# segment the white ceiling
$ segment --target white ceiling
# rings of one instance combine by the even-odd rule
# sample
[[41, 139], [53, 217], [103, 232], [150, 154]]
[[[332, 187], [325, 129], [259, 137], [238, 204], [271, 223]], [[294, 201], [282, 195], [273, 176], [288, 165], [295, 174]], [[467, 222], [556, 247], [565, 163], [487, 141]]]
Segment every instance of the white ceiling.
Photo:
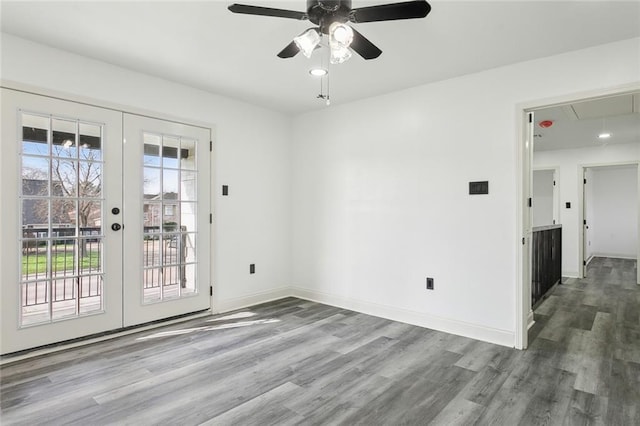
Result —
[[[534, 112], [534, 151], [541, 151], [601, 146], [612, 144], [633, 143], [640, 142], [640, 93], [633, 93], [541, 109]], [[540, 123], [547, 120], [552, 121], [551, 127], [545, 128], [541, 127]], [[610, 138], [602, 139], [598, 137], [602, 133], [610, 133]]]
[[[199, 1], [161, 2], [139, 1], [13, 2], [2, 0], [1, 5], [1, 27], [4, 32], [152, 75], [285, 112], [295, 113], [325, 107], [317, 98], [319, 82], [308, 75], [308, 69], [319, 62], [317, 58], [307, 59], [301, 55], [287, 60], [277, 58], [276, 54], [303, 30], [311, 26], [309, 22], [286, 19], [233, 14], [225, 8], [234, 1]], [[356, 28], [384, 51], [380, 58], [367, 62], [356, 55], [348, 63], [331, 67], [331, 97], [334, 104], [350, 101], [505, 65], [596, 45], [640, 36], [640, 2], [542, 1], [432, 1], [432, 11], [425, 19], [357, 24]], [[299, 10], [305, 10], [306, 1], [239, 0], [240, 3]], [[352, 0], [354, 8], [393, 1]]]

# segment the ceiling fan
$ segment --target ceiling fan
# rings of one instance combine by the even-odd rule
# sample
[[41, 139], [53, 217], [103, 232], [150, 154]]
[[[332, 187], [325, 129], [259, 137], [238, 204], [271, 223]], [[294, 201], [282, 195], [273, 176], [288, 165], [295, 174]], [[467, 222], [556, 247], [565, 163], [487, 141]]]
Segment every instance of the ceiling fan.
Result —
[[315, 49], [319, 46], [323, 36], [328, 36], [328, 46], [330, 50], [330, 62], [334, 64], [343, 62], [351, 57], [350, 48], [366, 60], [377, 58], [383, 52], [347, 23], [355, 24], [369, 22], [424, 18], [431, 11], [431, 6], [424, 0], [418, 0], [351, 9], [352, 0], [307, 0], [307, 8], [305, 12], [239, 4], [233, 4], [227, 8], [234, 13], [277, 17], [301, 20], [308, 20], [316, 25], [293, 39], [277, 56], [281, 58], [291, 58], [301, 51], [305, 56], [310, 57]]

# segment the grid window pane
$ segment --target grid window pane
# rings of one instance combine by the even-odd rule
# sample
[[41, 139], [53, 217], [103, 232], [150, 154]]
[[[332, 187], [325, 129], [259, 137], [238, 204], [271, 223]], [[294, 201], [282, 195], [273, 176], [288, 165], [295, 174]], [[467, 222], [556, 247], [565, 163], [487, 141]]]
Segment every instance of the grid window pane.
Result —
[[180, 151], [180, 139], [176, 137], [164, 135], [162, 139], [163, 146], [162, 153], [162, 164], [163, 168], [167, 168], [176, 169], [179, 167]]
[[[22, 186], [21, 217], [22, 232], [21, 239], [21, 326], [43, 323], [70, 318], [102, 308], [102, 213], [103, 209], [102, 188], [103, 175], [102, 156], [102, 126], [61, 118], [28, 114], [22, 114], [21, 171]], [[84, 294], [93, 302], [83, 300]]]
[[143, 211], [144, 234], [143, 239], [143, 262], [145, 267], [143, 285], [143, 299], [145, 304], [179, 297], [196, 292], [195, 281], [187, 288], [186, 263], [196, 263], [195, 246], [197, 197], [196, 140], [167, 135], [144, 134]]
[[21, 172], [22, 182], [22, 195], [24, 196], [45, 197], [49, 195], [49, 180], [50, 162], [48, 158], [36, 157], [27, 155], [23, 155], [22, 158]]
[[[42, 281], [30, 282], [21, 284], [21, 298], [22, 302], [21, 311], [21, 324], [25, 326], [47, 322], [51, 320], [50, 312], [48, 308], [50, 291], [49, 286], [50, 281], [44, 280]], [[43, 306], [48, 309], [42, 309]]]
[[196, 157], [196, 141], [191, 139], [182, 138], [181, 142], [180, 165], [181, 170], [196, 170], [196, 165], [195, 161]]
[[182, 288], [183, 294], [192, 294], [196, 293], [196, 264], [188, 264], [183, 267], [183, 279]]
[[79, 126], [80, 139], [79, 150], [79, 158], [83, 160], [94, 161], [102, 161], [102, 126], [85, 123], [80, 123]]
[[50, 121], [48, 117], [22, 113], [22, 139], [21, 151], [23, 155], [30, 155], [49, 156], [49, 139]]
[[51, 122], [52, 124], [52, 154], [57, 157], [77, 159], [78, 157], [77, 128], [77, 122], [73, 121], [58, 119], [53, 118]]

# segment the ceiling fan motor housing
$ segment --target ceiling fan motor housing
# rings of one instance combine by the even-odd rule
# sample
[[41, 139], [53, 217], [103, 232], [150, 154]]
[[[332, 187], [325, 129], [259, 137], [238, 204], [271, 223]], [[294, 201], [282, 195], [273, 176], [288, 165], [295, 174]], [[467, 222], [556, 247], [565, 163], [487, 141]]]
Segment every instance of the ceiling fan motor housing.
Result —
[[334, 22], [339, 22], [343, 23], [348, 22], [351, 11], [351, 0], [307, 0], [307, 13], [309, 21], [319, 26], [320, 30], [323, 34], [328, 34], [330, 25]]

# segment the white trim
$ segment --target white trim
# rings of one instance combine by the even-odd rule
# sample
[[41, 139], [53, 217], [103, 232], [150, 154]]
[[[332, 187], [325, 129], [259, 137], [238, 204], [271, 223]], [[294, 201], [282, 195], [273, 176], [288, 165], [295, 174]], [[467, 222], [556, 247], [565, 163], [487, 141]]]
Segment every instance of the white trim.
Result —
[[[222, 313], [257, 305], [292, 296], [291, 289], [290, 287], [281, 287], [281, 288], [229, 299], [223, 299], [217, 298], [214, 313]], [[215, 288], [214, 290], [214, 296], [215, 294]]]
[[528, 314], [531, 309], [530, 296], [530, 283], [529, 279], [530, 261], [529, 249], [530, 245], [530, 215], [525, 204], [528, 197], [532, 196], [530, 185], [532, 176], [530, 160], [525, 167], [525, 159], [529, 157], [532, 152], [532, 146], [528, 147], [529, 153], [527, 153], [526, 143], [530, 127], [528, 120], [529, 112], [522, 107], [516, 105], [516, 116], [518, 120], [516, 124], [516, 135], [514, 139], [517, 145], [515, 150], [516, 154], [516, 197], [517, 201], [516, 208], [516, 227], [517, 247], [516, 251], [515, 304], [515, 320], [514, 347], [518, 349], [526, 349], [528, 342]]
[[531, 329], [535, 323], [534, 314], [533, 310], [530, 310], [528, 314], [527, 321], [527, 330]]
[[514, 347], [514, 333], [510, 331], [487, 327], [410, 310], [339, 296], [333, 294], [295, 287], [291, 288], [293, 297], [312, 301], [342, 308], [362, 313], [444, 332], [509, 347]]
[[637, 260], [636, 256], [631, 256], [623, 254], [607, 253], [594, 253], [591, 257], [587, 262], [587, 265], [593, 258], [597, 257], [612, 258], [618, 259]]
[[581, 278], [579, 272], [573, 271], [562, 271], [561, 275], [562, 275], [563, 278], [572, 278], [579, 279]]

